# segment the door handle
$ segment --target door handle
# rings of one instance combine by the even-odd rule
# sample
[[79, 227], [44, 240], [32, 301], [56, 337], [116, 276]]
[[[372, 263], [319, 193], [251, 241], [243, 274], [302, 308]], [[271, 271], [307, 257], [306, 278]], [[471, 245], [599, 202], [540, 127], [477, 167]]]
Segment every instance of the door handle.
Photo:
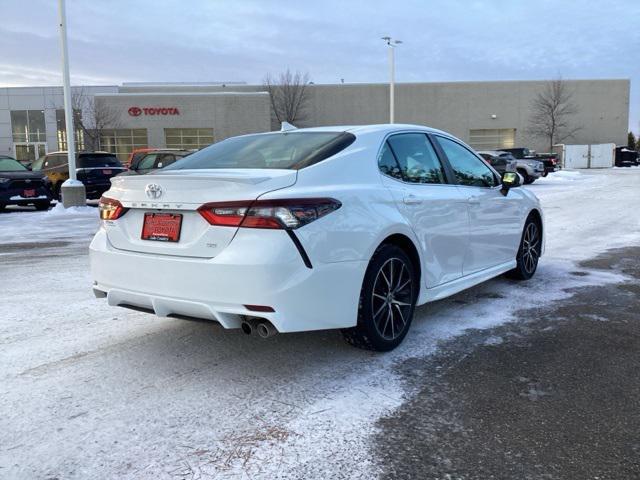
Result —
[[469, 197], [467, 201], [469, 205], [479, 205], [480, 203], [480, 199], [477, 197]]
[[421, 203], [421, 199], [418, 196], [411, 194], [407, 195], [403, 198], [403, 200], [404, 204], [409, 205], [413, 205]]

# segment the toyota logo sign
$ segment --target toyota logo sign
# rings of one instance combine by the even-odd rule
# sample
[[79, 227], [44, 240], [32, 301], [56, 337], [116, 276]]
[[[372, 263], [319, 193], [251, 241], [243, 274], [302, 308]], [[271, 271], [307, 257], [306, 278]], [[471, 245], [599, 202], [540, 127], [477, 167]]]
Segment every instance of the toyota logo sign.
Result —
[[128, 110], [129, 115], [132, 116], [136, 117], [141, 115], [142, 113], [142, 109], [138, 107], [134, 106], [132, 108], [131, 106]]
[[145, 189], [145, 192], [147, 196], [151, 199], [157, 199], [161, 197], [163, 192], [161, 186], [157, 184], [148, 184]]

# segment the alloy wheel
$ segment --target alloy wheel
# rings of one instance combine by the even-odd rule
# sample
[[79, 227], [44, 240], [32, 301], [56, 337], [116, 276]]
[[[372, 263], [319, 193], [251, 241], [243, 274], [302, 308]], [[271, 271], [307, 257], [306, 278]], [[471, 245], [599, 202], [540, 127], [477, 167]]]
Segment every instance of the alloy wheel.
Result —
[[524, 232], [521, 257], [522, 255], [522, 263], [525, 270], [528, 274], [532, 274], [536, 270], [538, 259], [540, 255], [540, 241], [539, 228], [535, 222], [529, 222], [526, 227]]
[[403, 260], [393, 256], [385, 262], [379, 270], [376, 276], [372, 296], [372, 302], [373, 322], [378, 333], [386, 340], [394, 340], [404, 331], [411, 314], [413, 295], [413, 279], [410, 271]]

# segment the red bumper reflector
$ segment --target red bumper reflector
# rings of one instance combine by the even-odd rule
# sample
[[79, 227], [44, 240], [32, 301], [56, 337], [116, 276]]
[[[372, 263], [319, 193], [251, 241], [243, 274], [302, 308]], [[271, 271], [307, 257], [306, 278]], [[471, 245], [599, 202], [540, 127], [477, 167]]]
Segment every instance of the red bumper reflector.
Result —
[[275, 311], [272, 307], [268, 306], [258, 305], [244, 305], [245, 308], [250, 311], [261, 312], [275, 312]]

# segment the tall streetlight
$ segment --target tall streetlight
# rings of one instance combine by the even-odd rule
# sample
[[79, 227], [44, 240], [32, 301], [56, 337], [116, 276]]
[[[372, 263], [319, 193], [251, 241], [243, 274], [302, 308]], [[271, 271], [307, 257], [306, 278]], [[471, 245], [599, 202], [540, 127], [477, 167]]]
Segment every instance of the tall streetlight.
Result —
[[66, 17], [65, 0], [59, 0], [59, 21], [61, 42], [63, 85], [66, 137], [67, 142], [69, 177], [63, 184], [61, 190], [63, 206], [67, 208], [71, 206], [81, 206], [86, 205], [86, 193], [84, 185], [77, 180], [76, 171], [75, 137], [73, 123], [73, 116], [68, 55], [66, 25]]
[[396, 40], [389, 36], [386, 36], [381, 38], [384, 40], [388, 47], [389, 57], [390, 79], [390, 96], [389, 103], [390, 119], [390, 123], [394, 123], [395, 117], [395, 59], [394, 55], [395, 47], [403, 42], [400, 40]]

